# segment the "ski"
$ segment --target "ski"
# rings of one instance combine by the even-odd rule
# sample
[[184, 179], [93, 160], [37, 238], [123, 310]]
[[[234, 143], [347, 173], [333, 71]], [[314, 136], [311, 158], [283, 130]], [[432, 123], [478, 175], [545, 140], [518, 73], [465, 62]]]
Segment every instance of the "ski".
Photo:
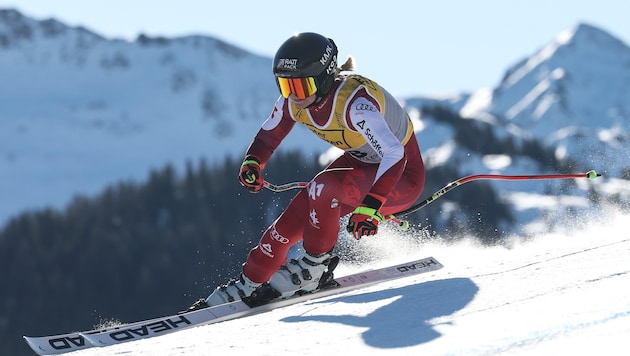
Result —
[[239, 318], [260, 313], [310, 300], [317, 299], [396, 279], [415, 275], [440, 269], [444, 266], [432, 257], [426, 258], [392, 266], [360, 272], [346, 276], [334, 278], [331, 286], [312, 293], [272, 301], [261, 306], [251, 307], [241, 301], [234, 302], [183, 313], [126, 324], [94, 330], [49, 336], [35, 337], [23, 336], [26, 342], [38, 355], [52, 355], [65, 353], [93, 347], [102, 347], [161, 335], [196, 326], [205, 325]]

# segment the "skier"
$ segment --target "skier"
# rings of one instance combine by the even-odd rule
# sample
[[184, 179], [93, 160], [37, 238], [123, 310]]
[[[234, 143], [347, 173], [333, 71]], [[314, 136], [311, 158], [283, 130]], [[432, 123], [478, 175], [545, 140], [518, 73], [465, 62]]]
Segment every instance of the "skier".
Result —
[[[346, 229], [356, 239], [377, 233], [379, 224], [387, 215], [406, 209], [418, 199], [424, 186], [425, 172], [422, 158], [411, 121], [394, 97], [372, 80], [359, 75], [345, 75], [340, 73], [354, 70], [354, 59], [350, 57], [338, 68], [338, 50], [333, 40], [316, 33], [300, 33], [291, 37], [280, 46], [273, 60], [273, 72], [281, 94], [269, 116], [253, 139], [246, 152], [239, 174], [240, 183], [251, 192], [259, 192], [264, 186], [262, 170], [275, 150], [298, 121], [326, 142], [343, 150], [343, 154], [317, 175], [293, 199], [283, 212], [263, 234], [258, 245], [249, 252], [240, 276], [217, 288], [205, 299], [198, 300], [189, 310], [197, 309], [239, 300], [247, 301], [260, 296], [262, 286], [274, 288], [274, 297], [286, 298], [298, 292], [310, 292], [318, 288], [319, 282], [331, 261], [333, 249], [338, 239], [340, 217], [351, 213]], [[303, 251], [299, 257], [287, 261], [288, 249], [302, 239]]]

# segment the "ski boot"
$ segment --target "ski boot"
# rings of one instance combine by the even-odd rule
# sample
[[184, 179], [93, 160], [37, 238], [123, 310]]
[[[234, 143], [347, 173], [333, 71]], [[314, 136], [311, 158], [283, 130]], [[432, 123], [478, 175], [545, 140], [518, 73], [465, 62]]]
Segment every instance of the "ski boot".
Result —
[[304, 252], [295, 259], [291, 259], [276, 272], [270, 279], [269, 284], [272, 288], [278, 292], [280, 298], [288, 298], [295, 294], [301, 295], [314, 292], [319, 289], [323, 285], [332, 281], [332, 271], [336, 266], [339, 259], [330, 253], [315, 255]]
[[260, 283], [256, 283], [252, 281], [243, 274], [241, 273], [238, 279], [232, 279], [226, 284], [218, 287], [206, 298], [206, 302], [209, 306], [213, 306], [236, 301], [252, 296], [261, 285]]
[[187, 309], [180, 312], [180, 314], [201, 309], [204, 309], [209, 307], [245, 299], [251, 296], [262, 285], [249, 280], [245, 275], [241, 274], [238, 279], [232, 279], [226, 284], [218, 287], [206, 298], [199, 299]]

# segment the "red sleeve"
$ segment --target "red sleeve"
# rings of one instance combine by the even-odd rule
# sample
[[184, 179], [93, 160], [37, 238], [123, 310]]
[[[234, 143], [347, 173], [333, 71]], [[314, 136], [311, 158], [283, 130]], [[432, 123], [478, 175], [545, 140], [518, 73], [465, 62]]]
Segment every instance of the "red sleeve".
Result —
[[402, 175], [407, 159], [403, 158], [395, 164], [387, 169], [384, 174], [379, 177], [374, 183], [371, 189], [370, 188], [370, 193], [385, 197], [389, 192], [396, 184]]
[[273, 153], [294, 126], [295, 122], [289, 113], [288, 105], [289, 101], [280, 97], [276, 103], [271, 113], [251, 142], [246, 152], [246, 156], [250, 155], [254, 156], [258, 159], [262, 166], [267, 163]]

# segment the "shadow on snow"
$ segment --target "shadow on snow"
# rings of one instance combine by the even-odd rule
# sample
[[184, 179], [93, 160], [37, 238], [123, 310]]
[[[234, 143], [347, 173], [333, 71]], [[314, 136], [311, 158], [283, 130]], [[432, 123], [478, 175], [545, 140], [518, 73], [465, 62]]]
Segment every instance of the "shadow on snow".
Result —
[[312, 302], [315, 304], [336, 302], [356, 304], [368, 303], [386, 299], [398, 297], [394, 301], [375, 310], [366, 316], [344, 315], [312, 315], [287, 317], [280, 321], [288, 322], [319, 321], [368, 328], [362, 335], [365, 343], [371, 346], [384, 349], [413, 346], [436, 339], [441, 335], [428, 322], [435, 318], [450, 315], [465, 307], [474, 297], [478, 291], [478, 287], [469, 278], [455, 278], [428, 282], [380, 291], [336, 298], [320, 302]]

